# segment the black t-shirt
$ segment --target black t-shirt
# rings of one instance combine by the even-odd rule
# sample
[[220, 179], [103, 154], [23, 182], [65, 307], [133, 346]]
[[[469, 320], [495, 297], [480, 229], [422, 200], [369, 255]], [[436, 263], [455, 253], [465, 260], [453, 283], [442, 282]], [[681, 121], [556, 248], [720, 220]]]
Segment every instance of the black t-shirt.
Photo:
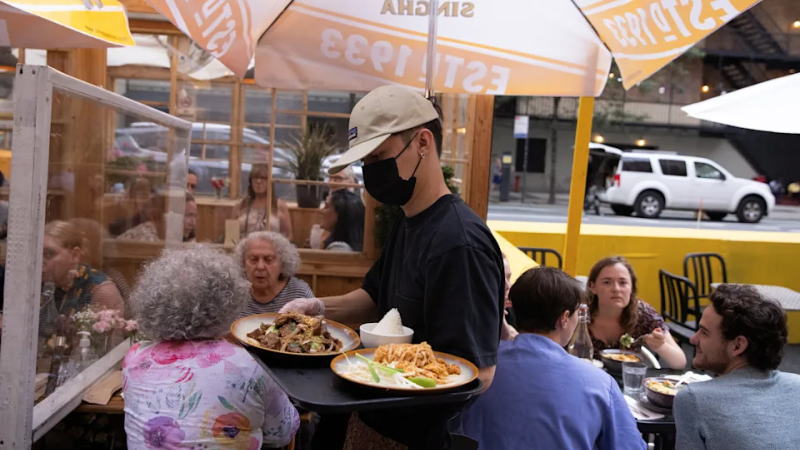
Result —
[[445, 195], [424, 211], [411, 218], [403, 217], [396, 225], [379, 258], [366, 275], [363, 287], [377, 304], [379, 312], [383, 316], [390, 308], [398, 308], [404, 325], [414, 329], [413, 343], [427, 341], [434, 350], [453, 354], [469, 360], [479, 367], [495, 366], [499, 340], [502, 306], [504, 294], [504, 274], [501, 253], [493, 236], [482, 220], [459, 199], [452, 195]]

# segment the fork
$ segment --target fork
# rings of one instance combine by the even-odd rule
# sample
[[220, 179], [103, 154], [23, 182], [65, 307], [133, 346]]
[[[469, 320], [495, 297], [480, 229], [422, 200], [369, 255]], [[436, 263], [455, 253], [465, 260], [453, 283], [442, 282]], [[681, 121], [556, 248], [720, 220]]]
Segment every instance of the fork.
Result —
[[654, 413], [649, 412], [644, 409], [637, 404], [633, 404], [629, 403], [629, 407], [637, 412], [645, 418], [645, 420], [651, 420], [655, 417]]
[[640, 342], [643, 341], [644, 335], [641, 335], [632, 341], [630, 345], [626, 347], [626, 349], [630, 349]]

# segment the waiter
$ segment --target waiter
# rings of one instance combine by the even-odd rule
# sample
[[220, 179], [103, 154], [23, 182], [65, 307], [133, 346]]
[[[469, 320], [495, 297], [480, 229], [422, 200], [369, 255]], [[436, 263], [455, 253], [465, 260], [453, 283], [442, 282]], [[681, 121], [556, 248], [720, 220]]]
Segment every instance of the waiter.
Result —
[[[442, 128], [439, 116], [433, 105], [420, 94], [401, 86], [383, 86], [373, 90], [355, 105], [349, 121], [349, 148], [328, 171], [334, 174], [358, 160], [364, 160], [363, 172], [365, 188], [370, 195], [383, 204], [401, 206], [404, 215], [395, 226], [379, 258], [366, 275], [362, 287], [344, 295], [315, 299], [298, 299], [284, 306], [282, 310], [325, 315], [331, 319], [352, 323], [371, 321], [396, 307], [405, 325], [414, 329], [414, 343], [426, 341], [436, 350], [460, 356], [476, 364], [484, 389], [489, 387], [494, 374], [500, 330], [504, 283], [503, 263], [499, 247], [483, 221], [457, 197], [451, 194], [445, 183], [439, 158], [442, 144]], [[383, 435], [414, 448], [444, 448], [448, 446], [445, 424], [457, 415], [458, 410], [440, 406], [410, 411], [361, 413], [361, 420]]]

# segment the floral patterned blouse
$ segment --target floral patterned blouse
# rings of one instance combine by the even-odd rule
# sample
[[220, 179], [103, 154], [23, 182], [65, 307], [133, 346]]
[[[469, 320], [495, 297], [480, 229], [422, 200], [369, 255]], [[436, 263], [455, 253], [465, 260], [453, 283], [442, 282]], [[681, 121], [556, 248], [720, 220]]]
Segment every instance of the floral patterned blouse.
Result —
[[[632, 332], [628, 333], [635, 339], [649, 333], [655, 328], [659, 328], [668, 333], [668, 329], [662, 317], [654, 308], [644, 301], [640, 299], [637, 306], [638, 314], [637, 321]], [[619, 340], [609, 345], [603, 341], [596, 338], [592, 335], [590, 327], [590, 333], [593, 345], [595, 358], [599, 359], [600, 351], [611, 348], [615, 349], [620, 348]], [[631, 350], [638, 350], [641, 346], [641, 341], [633, 346]]]
[[125, 426], [128, 447], [132, 449], [196, 449], [227, 448], [249, 450], [259, 449], [261, 445], [280, 446], [287, 445], [299, 426], [298, 413], [287, 397], [246, 350], [225, 340], [139, 342], [130, 349], [123, 362], [123, 387], [125, 402]]

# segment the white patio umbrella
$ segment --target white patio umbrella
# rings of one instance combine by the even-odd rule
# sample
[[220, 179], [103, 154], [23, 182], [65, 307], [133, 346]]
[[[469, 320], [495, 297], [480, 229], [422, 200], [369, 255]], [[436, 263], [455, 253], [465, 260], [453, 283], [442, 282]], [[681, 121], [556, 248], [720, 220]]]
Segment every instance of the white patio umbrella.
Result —
[[134, 45], [134, 41], [130, 33], [125, 10], [118, 0], [1, 0], [0, 5], [0, 46], [46, 49], [51, 48], [102, 48]]
[[[361, 91], [392, 83], [436, 92], [503, 95], [580, 96], [565, 252], [565, 270], [574, 274], [583, 199], [594, 96], [600, 95], [607, 79], [612, 56], [616, 59], [626, 89], [645, 79], [700, 40], [761, 0], [503, 0], [442, 1], [434, 0], [218, 0], [213, 11], [205, 11], [199, 2], [177, 2], [173, 0], [147, 0], [151, 5], [215, 55], [215, 49], [207, 46], [208, 36], [228, 30], [224, 24], [241, 25], [240, 36], [257, 38], [255, 78], [260, 86], [291, 89], [331, 89]], [[218, 57], [240, 76], [250, 59]], [[269, 18], [269, 22], [257, 22], [258, 17]]]
[[704, 120], [742, 128], [771, 132], [800, 134], [800, 73], [770, 80], [696, 103], [685, 106], [681, 109], [692, 117]]

